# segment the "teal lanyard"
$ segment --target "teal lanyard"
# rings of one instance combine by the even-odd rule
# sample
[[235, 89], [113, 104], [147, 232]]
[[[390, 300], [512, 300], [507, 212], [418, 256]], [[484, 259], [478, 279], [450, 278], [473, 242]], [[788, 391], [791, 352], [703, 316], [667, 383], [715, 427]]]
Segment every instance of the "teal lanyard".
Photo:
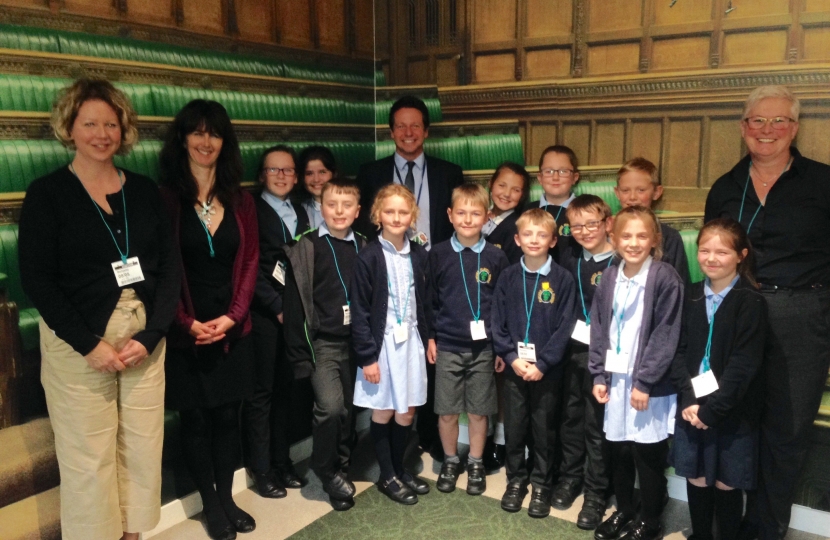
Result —
[[[582, 256], [578, 257], [577, 274], [577, 278], [579, 289], [582, 308], [585, 319], [588, 326], [591, 324], [590, 316], [586, 308], [581, 280], [581, 264]], [[606, 267], [606, 269], [610, 267], [614, 257], [613, 254], [609, 257], [609, 261]]]
[[623, 328], [624, 322], [625, 309], [629, 293], [633, 287], [631, 281], [629, 281], [627, 290], [621, 312], [617, 318], [617, 307], [616, 294], [614, 300], [614, 304], [612, 308], [612, 317], [617, 319], [617, 338], [616, 353], [620, 355], [621, 349], [621, 333]]
[[199, 221], [206, 234], [209, 247], [210, 251], [210, 257], [213, 258], [215, 257], [215, 253], [211, 235], [207, 226], [199, 214], [199, 211], [194, 209], [197, 215]]
[[[751, 180], [751, 172], [748, 172], [747, 180], [743, 191], [740, 209], [739, 211], [738, 222], [741, 223], [747, 190]], [[761, 200], [746, 229], [746, 233], [749, 234], [752, 226], [761, 208], [765, 203], [766, 197], [763, 202]], [[786, 172], [792, 162], [792, 157], [786, 165], [779, 176], [779, 178]], [[752, 162], [750, 160], [749, 167], [749, 171], [751, 171]]]
[[706, 346], [705, 350], [705, 354], [702, 360], [703, 373], [710, 371], [710, 355], [714, 325], [713, 325], [715, 314], [718, 308], [718, 302], [713, 300], [713, 305], [712, 314], [709, 318], [709, 326], [708, 337]]
[[[523, 278], [523, 288], [524, 294], [523, 296], [527, 320], [525, 337], [524, 340], [524, 344], [527, 345], [529, 341], [529, 333], [531, 322], [531, 317], [534, 304], [531, 296], [531, 303], [529, 309], [528, 307], [526, 281], [526, 272], [524, 266], [522, 266]], [[532, 294], [535, 294], [537, 289], [540, 276], [540, 272], [537, 271], [537, 276]]]
[[[477, 291], [478, 295], [477, 304], [477, 309], [473, 310], [472, 304], [465, 275], [462, 253], [458, 251], [461, 268], [462, 280], [463, 281], [470, 309], [476, 323], [480, 320], [480, 302], [481, 298], [480, 293], [480, 282], [476, 274]], [[482, 253], [478, 252], [478, 264], [477, 269], [481, 268], [480, 258]]]
[[[119, 179], [121, 184], [121, 190], [125, 227], [125, 251], [122, 252], [111, 228], [107, 222], [99, 206], [88, 192], [87, 193], [112, 238], [116, 248], [119, 252], [122, 263], [126, 265], [129, 252], [129, 235], [126, 200], [124, 190], [124, 179], [122, 171], [118, 170]], [[80, 180], [73, 166], [70, 165], [71, 172]], [[84, 186], [85, 192], [87, 188]]]
[[283, 219], [279, 216], [278, 216], [282, 229], [284, 241], [285, 245], [289, 243], [290, 238], [288, 234], [287, 228], [285, 224]]
[[[387, 280], [389, 291], [391, 297], [396, 318], [398, 325], [402, 325], [403, 318], [406, 314], [408, 308], [410, 297], [411, 283], [413, 280], [413, 270], [411, 256], [409, 258], [409, 278], [407, 281], [407, 289], [405, 302], [403, 306], [403, 312], [399, 311], [399, 308], [397, 300], [398, 296], [393, 289], [391, 281], [389, 276], [389, 272], [387, 270]], [[396, 280], [396, 286], [397, 284], [397, 278]]]
[[[348, 291], [343, 279], [342, 276], [337, 259], [337, 257], [329, 238], [327, 234], [325, 237], [330, 247], [333, 257], [335, 263], [335, 267], [342, 286], [345, 294], [347, 305], [351, 306], [350, 303]], [[354, 242], [356, 254], [358, 251], [356, 239]]]

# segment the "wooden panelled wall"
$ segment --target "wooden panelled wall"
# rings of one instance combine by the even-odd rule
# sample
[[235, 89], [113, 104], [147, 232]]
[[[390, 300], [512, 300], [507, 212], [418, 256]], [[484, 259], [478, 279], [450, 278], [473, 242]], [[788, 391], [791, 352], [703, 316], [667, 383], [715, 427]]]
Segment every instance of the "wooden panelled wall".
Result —
[[0, 5], [48, 10], [55, 14], [100, 18], [165, 28], [175, 28], [211, 36], [228, 36], [255, 43], [279, 45], [371, 60], [373, 56], [373, 0], [0, 0]]

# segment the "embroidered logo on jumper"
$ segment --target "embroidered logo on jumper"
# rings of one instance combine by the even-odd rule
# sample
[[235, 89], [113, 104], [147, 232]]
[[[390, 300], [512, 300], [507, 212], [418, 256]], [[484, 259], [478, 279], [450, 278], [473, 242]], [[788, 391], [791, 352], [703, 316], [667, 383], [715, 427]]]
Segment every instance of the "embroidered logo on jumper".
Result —
[[500, 244], [493, 244], [496, 248], [501, 249], [502, 247], [502, 245]]
[[538, 292], [537, 296], [537, 300], [541, 303], [547, 303], [552, 304], [555, 300], [555, 295], [554, 291], [550, 287], [549, 282], [542, 282], [542, 289]]
[[566, 223], [559, 227], [559, 235], [562, 236], [571, 236], [571, 232], [569, 224]]
[[590, 281], [592, 286], [598, 286], [600, 283], [602, 275], [602, 271], [600, 271], [593, 274]]
[[492, 278], [491, 272], [486, 268], [480, 268], [476, 275], [476, 280], [480, 283], [489, 284]]

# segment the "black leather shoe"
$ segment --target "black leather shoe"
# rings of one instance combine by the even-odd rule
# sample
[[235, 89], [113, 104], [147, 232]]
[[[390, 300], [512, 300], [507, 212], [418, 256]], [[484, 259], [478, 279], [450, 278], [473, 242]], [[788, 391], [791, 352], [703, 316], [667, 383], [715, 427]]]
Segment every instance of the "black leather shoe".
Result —
[[437, 489], [442, 492], [449, 493], [455, 490], [458, 477], [462, 468], [461, 462], [449, 462], [445, 461], [442, 465], [440, 473], [437, 482]]
[[213, 510], [203, 509], [202, 517], [208, 536], [214, 540], [234, 540], [237, 536], [237, 532], [225, 513], [220, 507]]
[[400, 480], [414, 492], [419, 495], [424, 495], [429, 493], [430, 487], [428, 483], [415, 475], [407, 471], [405, 471]]
[[252, 475], [257, 493], [264, 498], [282, 498], [286, 497], [287, 493], [285, 489], [277, 483], [270, 473], [258, 473], [252, 472]]
[[544, 518], [550, 515], [550, 499], [551, 495], [549, 489], [534, 487], [532, 491], [531, 500], [529, 504], [528, 513], [529, 516], [535, 518]]
[[597, 528], [602, 521], [606, 508], [606, 501], [591, 497], [586, 497], [581, 510], [578, 515], [577, 522], [577, 527], [584, 530], [593, 530]]
[[307, 484], [307, 480], [306, 480], [300, 476], [291, 464], [284, 465], [274, 468], [274, 473], [277, 480], [286, 488], [295, 489], [299, 489], [303, 487]]
[[336, 511], [346, 511], [352, 508], [355, 504], [353, 497], [352, 499], [344, 500], [330, 499], [330, 503], [332, 507]]
[[353, 483], [348, 480], [342, 473], [338, 471], [324, 482], [323, 488], [324, 492], [328, 494], [331, 499], [344, 500], [352, 499], [356, 493], [356, 489]]
[[401, 504], [408, 505], [415, 505], [418, 501], [418, 497], [416, 493], [406, 485], [400, 481], [397, 477], [394, 477], [387, 481], [381, 481], [377, 483], [379, 491], [384, 494], [392, 500]]
[[661, 526], [651, 527], [641, 520], [638, 520], [621, 532], [620, 539], [633, 540], [662, 540], [663, 536], [663, 531]]
[[509, 483], [501, 500], [501, 508], [508, 512], [517, 512], [521, 509], [524, 498], [527, 493], [527, 486], [519, 483]]
[[633, 514], [629, 514], [619, 511], [615, 511], [610, 517], [597, 527], [594, 534], [594, 538], [597, 540], [616, 540], [619, 536], [623, 529], [627, 525], [633, 522], [635, 516]]
[[486, 489], [486, 475], [484, 463], [474, 463], [470, 462], [467, 467], [468, 476], [466, 494], [475, 496], [483, 494]]
[[485, 470], [489, 473], [494, 472], [504, 466], [505, 446], [495, 444], [493, 436], [487, 438], [483, 454], [483, 459]]
[[229, 519], [229, 520], [236, 531], [242, 533], [246, 533], [254, 531], [256, 527], [256, 523], [253, 517], [240, 509], [238, 509], [239, 515], [234, 519]]
[[582, 489], [581, 482], [574, 480], [564, 480], [557, 485], [553, 492], [551, 500], [551, 505], [558, 510], [566, 510], [571, 507], [577, 496], [581, 493]]
[[212, 529], [208, 523], [207, 530], [208, 536], [213, 540], [235, 540], [237, 537], [237, 532], [233, 525], [229, 524], [222, 528]]

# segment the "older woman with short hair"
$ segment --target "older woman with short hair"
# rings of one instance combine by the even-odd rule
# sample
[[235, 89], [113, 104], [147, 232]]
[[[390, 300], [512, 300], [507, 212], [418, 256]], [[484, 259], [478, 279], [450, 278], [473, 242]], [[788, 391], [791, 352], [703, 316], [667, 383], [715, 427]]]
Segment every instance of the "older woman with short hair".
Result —
[[71, 163], [33, 182], [27, 192], [20, 221], [19, 252], [23, 289], [41, 313], [40, 334], [42, 358], [41, 376], [54, 434], [61, 479], [61, 524], [63, 539], [133, 539], [155, 527], [160, 517], [161, 465], [163, 430], [165, 334], [175, 314], [180, 278], [168, 222], [157, 187], [149, 178], [115, 167], [113, 155], [126, 154], [137, 141], [136, 116], [126, 96], [105, 80], [80, 79], [61, 93], [53, 109], [52, 124], [57, 139], [76, 152]]
[[768, 304], [770, 325], [765, 360], [765, 406], [760, 419], [760, 465], [757, 504], [747, 515], [748, 526], [758, 525], [760, 539], [782, 539], [787, 531], [792, 503], [808, 449], [810, 429], [815, 419], [830, 366], [830, 166], [803, 157], [792, 144], [798, 132], [800, 104], [790, 90], [781, 86], [763, 86], [754, 90], [747, 99], [740, 124], [741, 133], [749, 153], [734, 168], [716, 181], [707, 197], [705, 221], [729, 216], [742, 224], [754, 246], [757, 259], [757, 280]]

